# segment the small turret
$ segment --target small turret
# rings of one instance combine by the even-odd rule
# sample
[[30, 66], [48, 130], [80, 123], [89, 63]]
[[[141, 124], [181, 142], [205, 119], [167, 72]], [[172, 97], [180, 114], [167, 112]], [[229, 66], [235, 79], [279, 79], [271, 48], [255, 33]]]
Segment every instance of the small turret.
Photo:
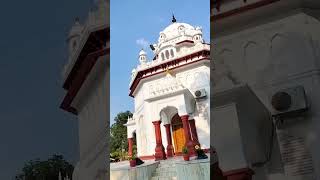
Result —
[[146, 57], [147, 53], [142, 49], [139, 53], [139, 60], [141, 65], [142, 65], [146, 64], [147, 60], [147, 55]]
[[83, 27], [80, 23], [79, 20], [79, 18], [76, 18], [74, 24], [71, 29], [68, 35], [67, 41], [69, 48], [69, 55], [71, 55], [74, 50], [75, 52], [75, 50], [79, 43], [81, 34]]
[[131, 79], [133, 79], [136, 73], [136, 69], [134, 68], [131, 73]]
[[202, 30], [202, 28], [198, 26], [195, 28], [195, 32], [196, 32], [193, 38], [193, 41], [196, 43], [203, 43]]

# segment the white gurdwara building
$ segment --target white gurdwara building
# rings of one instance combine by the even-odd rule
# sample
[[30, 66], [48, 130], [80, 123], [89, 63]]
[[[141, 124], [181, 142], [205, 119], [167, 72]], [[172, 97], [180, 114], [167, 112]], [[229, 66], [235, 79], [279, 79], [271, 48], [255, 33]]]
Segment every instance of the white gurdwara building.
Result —
[[63, 87], [67, 92], [62, 102], [60, 108], [77, 116], [79, 128], [79, 148], [80, 158], [75, 167], [72, 178], [74, 180], [102, 180], [107, 179], [108, 175], [107, 163], [108, 147], [106, 138], [108, 134], [106, 130], [110, 128], [108, 119], [109, 115], [109, 87], [107, 86], [109, 78], [109, 18], [107, 17], [109, 13], [109, 3], [105, 0], [98, 0], [95, 8], [89, 12], [87, 20], [82, 24], [77, 20], [71, 29], [67, 40], [69, 47], [69, 57], [63, 71]]
[[210, 148], [210, 118], [209, 114], [210, 104], [210, 74], [210, 45], [204, 42], [201, 27], [194, 27], [186, 23], [178, 23], [173, 16], [172, 23], [161, 32], [157, 43], [150, 46], [154, 54], [154, 58], [149, 60], [145, 51], [141, 50], [138, 57], [140, 63], [132, 72], [130, 87], [130, 96], [134, 98], [134, 110], [133, 117], [129, 118], [127, 124], [127, 132], [129, 148], [129, 155], [132, 155], [133, 138], [136, 137], [137, 147], [137, 156], [143, 159], [152, 159], [159, 160], [178, 155], [182, 152], [183, 146], [186, 146], [193, 155], [194, 151], [194, 146], [199, 145], [208, 152]]

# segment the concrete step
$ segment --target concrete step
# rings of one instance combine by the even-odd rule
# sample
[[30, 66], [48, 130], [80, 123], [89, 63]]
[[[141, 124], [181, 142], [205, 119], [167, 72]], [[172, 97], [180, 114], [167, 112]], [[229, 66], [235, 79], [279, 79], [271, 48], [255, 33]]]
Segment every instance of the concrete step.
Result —
[[172, 161], [167, 161], [169, 162], [165, 161], [161, 161], [163, 162], [160, 162], [160, 164], [174, 164], [176, 162]]
[[168, 164], [166, 165], [158, 165], [158, 168], [173, 168], [173, 169], [177, 166], [173, 164], [173, 165]]
[[171, 159], [167, 159], [165, 160], [161, 160], [158, 162], [163, 163], [172, 163], [176, 161], [176, 160]]
[[164, 164], [166, 163], [161, 163], [157, 166], [160, 167], [175, 167], [175, 164], [174, 163], [170, 164], [172, 163]]
[[158, 167], [156, 170], [156, 172], [176, 172], [176, 171], [175, 167], [171, 168], [165, 167]]
[[177, 174], [175, 165], [175, 161], [170, 160], [166, 160], [164, 161], [160, 161], [160, 162], [154, 173], [151, 175], [153, 175], [151, 179], [152, 180], [177, 180]]
[[177, 177], [167, 177], [159, 176], [155, 176], [150, 179], [152, 180], [177, 180]]
[[173, 171], [163, 172], [156, 172], [158, 171], [154, 172], [153, 176], [159, 176], [172, 177], [177, 176], [177, 172]]

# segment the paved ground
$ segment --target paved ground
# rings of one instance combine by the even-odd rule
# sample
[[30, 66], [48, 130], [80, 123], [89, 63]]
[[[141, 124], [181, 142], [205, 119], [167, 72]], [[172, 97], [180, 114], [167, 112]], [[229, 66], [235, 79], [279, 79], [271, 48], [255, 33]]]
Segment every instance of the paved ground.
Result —
[[[210, 160], [210, 154], [207, 154], [208, 158], [209, 159], [201, 160], [196, 160], [196, 157], [190, 157], [190, 161], [184, 161], [182, 156], [177, 156], [175, 157], [169, 158], [167, 159], [171, 161], [174, 161], [174, 163], [196, 163], [204, 161], [206, 161]], [[129, 161], [120, 161], [122, 162], [111, 163], [110, 165], [110, 169], [113, 170], [130, 169]], [[152, 160], [143, 160], [144, 162], [145, 163], [139, 166], [140, 167], [156, 163], [158, 163], [158, 161]], [[164, 161], [164, 162], [168, 160], [165, 160], [161, 160], [161, 162]]]
[[[111, 163], [110, 165], [110, 169], [113, 170], [129, 169], [130, 169], [130, 166], [129, 161], [120, 161], [122, 162]], [[157, 163], [156, 161], [152, 160], [143, 160], [144, 162], [144, 164], [138, 166], [140, 167], [148, 165], [155, 163]]]

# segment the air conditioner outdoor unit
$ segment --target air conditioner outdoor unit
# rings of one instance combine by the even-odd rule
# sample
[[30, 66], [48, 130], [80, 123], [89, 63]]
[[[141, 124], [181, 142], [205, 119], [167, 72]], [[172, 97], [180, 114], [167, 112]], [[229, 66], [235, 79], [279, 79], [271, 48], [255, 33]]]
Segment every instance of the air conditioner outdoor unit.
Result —
[[299, 86], [295, 87], [281, 90], [273, 94], [271, 98], [271, 104], [273, 108], [272, 111], [272, 115], [276, 117], [279, 117], [294, 116], [301, 113], [302, 112], [306, 111], [308, 108], [307, 100], [304, 88], [303, 86]]
[[194, 93], [196, 99], [203, 98], [207, 96], [205, 89], [198, 89], [200, 90], [196, 90]]

